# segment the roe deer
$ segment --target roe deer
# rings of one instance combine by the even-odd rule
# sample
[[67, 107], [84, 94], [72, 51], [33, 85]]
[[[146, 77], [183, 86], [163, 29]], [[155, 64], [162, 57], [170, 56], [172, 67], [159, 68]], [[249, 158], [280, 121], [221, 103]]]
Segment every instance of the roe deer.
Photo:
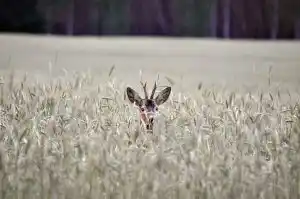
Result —
[[158, 107], [167, 101], [170, 95], [171, 91], [171, 87], [167, 87], [164, 89], [154, 98], [155, 92], [157, 88], [156, 82], [155, 81], [154, 86], [151, 93], [150, 98], [148, 98], [147, 87], [146, 89], [147, 83], [141, 83], [144, 91], [145, 97], [143, 100], [138, 93], [136, 91], [129, 87], [127, 87], [126, 91], [128, 98], [130, 102], [135, 104], [139, 109], [140, 115], [140, 122], [143, 123], [144, 127], [146, 127], [146, 130], [152, 133], [153, 131], [153, 123], [154, 119], [157, 114], [158, 110]]

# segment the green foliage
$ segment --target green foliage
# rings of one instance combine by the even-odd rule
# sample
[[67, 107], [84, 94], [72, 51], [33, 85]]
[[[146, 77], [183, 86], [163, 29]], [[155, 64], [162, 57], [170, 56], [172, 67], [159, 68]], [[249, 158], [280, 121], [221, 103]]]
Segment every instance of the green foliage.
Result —
[[7, 30], [11, 31], [34, 32], [41, 32], [42, 30], [42, 21], [41, 17], [37, 12], [35, 8], [36, 2], [36, 0], [21, 1], [15, 0], [3, 0], [1, 1], [0, 2], [0, 31], [7, 31]]
[[[5, 31], [37, 32], [52, 33], [75, 34], [151, 34], [185, 36], [211, 36], [210, 28], [214, 27], [214, 34], [224, 28], [223, 24], [226, 23], [223, 19], [224, 9], [224, 1], [218, 0], [157, 0], [153, 1], [115, 0], [87, 0], [83, 6], [81, 1], [67, 0], [29, 0], [20, 2], [15, 0], [4, 0], [0, 2], [0, 30]], [[231, 36], [240, 37], [246, 37], [265, 38], [270, 37], [272, 31], [277, 32], [275, 37], [286, 38], [291, 38], [296, 37], [296, 28], [299, 21], [300, 0], [267, 0], [261, 1], [231, 0], [230, 13], [231, 20], [230, 27]], [[214, 6], [217, 2], [218, 6]], [[210, 20], [213, 18], [217, 20]]]
[[296, 1], [290, 0], [286, 1], [282, 0], [278, 0], [279, 2], [280, 9], [279, 13], [281, 16], [281, 20], [286, 20], [292, 23], [295, 19], [300, 18], [300, 1]]
[[207, 36], [209, 32], [209, 26], [210, 12], [211, 6], [213, 2], [212, 0], [202, 0], [204, 1], [189, 0], [183, 1], [177, 0], [174, 4], [174, 11], [175, 9], [174, 15], [176, 23], [175, 30], [176, 28], [176, 34], [181, 35], [205, 36]]
[[129, 3], [130, 5], [130, 0], [125, 0], [121, 1], [115, 0], [102, 0], [97, 2], [100, 10], [101, 16], [101, 20], [102, 24], [101, 29], [102, 29], [104, 34], [124, 34], [129, 33], [130, 29], [130, 10]]

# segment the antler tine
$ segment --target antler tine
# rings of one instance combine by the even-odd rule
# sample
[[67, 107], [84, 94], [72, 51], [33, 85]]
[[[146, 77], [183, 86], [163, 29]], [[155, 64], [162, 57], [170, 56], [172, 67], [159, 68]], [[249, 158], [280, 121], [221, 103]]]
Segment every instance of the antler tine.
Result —
[[155, 81], [153, 89], [151, 94], [150, 99], [153, 99], [155, 94], [155, 92], [157, 88], [157, 86], [156, 81]]
[[145, 99], [148, 99], [147, 86], [147, 82], [143, 83], [141, 80], [140, 82], [143, 88], [145, 96]]

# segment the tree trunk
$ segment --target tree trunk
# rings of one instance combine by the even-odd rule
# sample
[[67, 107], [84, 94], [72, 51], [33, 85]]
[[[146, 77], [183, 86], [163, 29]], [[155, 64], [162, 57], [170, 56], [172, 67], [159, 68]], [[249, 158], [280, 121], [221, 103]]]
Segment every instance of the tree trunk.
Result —
[[217, 33], [218, 21], [218, 15], [217, 17], [218, 13], [217, 11], [218, 5], [218, 0], [213, 0], [212, 4], [211, 2], [210, 15], [210, 36], [213, 37], [217, 37]]
[[49, 6], [46, 11], [46, 34], [50, 34], [52, 33], [53, 23], [53, 7], [51, 6]]
[[224, 18], [223, 25], [223, 37], [226, 38], [230, 38], [230, 34], [231, 18], [231, 0], [224, 0], [223, 11], [223, 20]]
[[271, 39], [277, 39], [278, 35], [279, 21], [279, 0], [273, 0], [273, 9], [271, 23]]
[[67, 35], [73, 35], [74, 33], [74, 0], [70, 0], [69, 11], [68, 9], [67, 18], [66, 31]]
[[160, 26], [161, 32], [161, 33], [166, 35], [170, 35], [172, 31], [171, 32], [172, 23], [170, 7], [171, 5], [171, 1], [169, 0], [159, 0], [161, 1], [156, 1], [157, 17], [158, 25]]
[[300, 17], [297, 17], [299, 18], [295, 20], [294, 31], [294, 38], [296, 39], [300, 39]]
[[90, 8], [90, 33], [94, 35], [97, 35], [99, 31], [99, 18], [100, 16], [99, 9], [98, 5], [92, 4], [92, 6]]

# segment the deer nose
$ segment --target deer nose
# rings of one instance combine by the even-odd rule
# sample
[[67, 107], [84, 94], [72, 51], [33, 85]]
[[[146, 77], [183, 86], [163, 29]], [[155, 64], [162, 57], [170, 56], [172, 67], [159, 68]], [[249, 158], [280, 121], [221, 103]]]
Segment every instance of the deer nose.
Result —
[[150, 117], [149, 120], [150, 123], [153, 123], [154, 118], [152, 117]]

